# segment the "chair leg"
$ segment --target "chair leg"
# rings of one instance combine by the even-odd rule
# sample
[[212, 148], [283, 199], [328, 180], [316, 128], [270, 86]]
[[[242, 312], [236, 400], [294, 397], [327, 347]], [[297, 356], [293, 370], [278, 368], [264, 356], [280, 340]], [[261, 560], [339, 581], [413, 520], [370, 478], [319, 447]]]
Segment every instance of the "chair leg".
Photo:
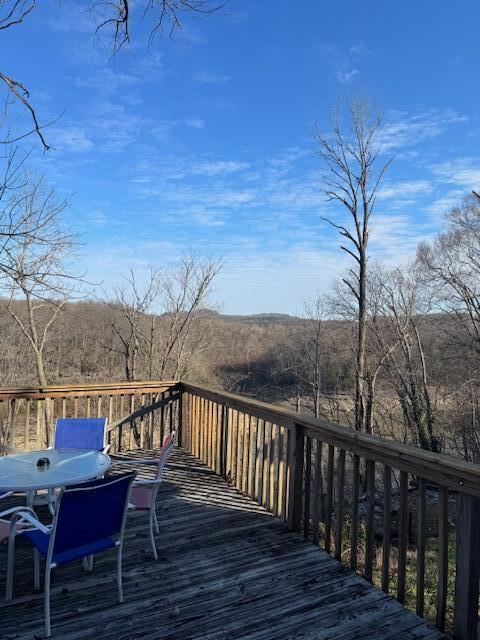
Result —
[[119, 603], [123, 603], [124, 599], [123, 596], [122, 573], [122, 545], [119, 545], [117, 549], [117, 579], [118, 597]]
[[152, 508], [154, 514], [154, 518], [156, 533], [159, 534], [159, 526], [158, 519], [156, 511], [156, 504], [154, 500]]
[[44, 598], [45, 629], [45, 635], [47, 638], [51, 636], [50, 611], [50, 591], [51, 567], [47, 564], [45, 568]]
[[150, 510], [150, 514], [149, 529], [151, 546], [154, 559], [157, 560], [158, 556], [155, 543], [154, 534], [154, 511], [152, 507]]
[[35, 547], [34, 549], [34, 589], [39, 591], [40, 587], [40, 555], [37, 549]]
[[89, 555], [91, 556], [85, 556], [83, 559], [83, 565], [84, 571], [89, 572], [93, 571], [93, 555]]

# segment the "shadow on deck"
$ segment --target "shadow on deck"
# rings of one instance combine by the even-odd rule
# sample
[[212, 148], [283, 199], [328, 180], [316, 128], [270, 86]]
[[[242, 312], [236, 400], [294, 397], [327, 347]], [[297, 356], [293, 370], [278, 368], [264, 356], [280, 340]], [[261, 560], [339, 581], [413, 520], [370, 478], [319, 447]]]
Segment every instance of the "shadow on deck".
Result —
[[[93, 573], [84, 573], [80, 561], [56, 570], [52, 595], [52, 635], [59, 640], [95, 639], [162, 640], [196, 639], [213, 640], [277, 640], [282, 639], [323, 640], [438, 639], [444, 637], [422, 620], [300, 536], [289, 532], [266, 511], [241, 494], [188, 454], [178, 449], [169, 463], [158, 499], [160, 534], [157, 538], [159, 561], [151, 559], [146, 514], [138, 511], [129, 514], [124, 553], [124, 605], [118, 605], [116, 598], [114, 553], [106, 553], [96, 559]], [[43, 637], [43, 594], [33, 592], [33, 552], [18, 540], [14, 602], [0, 601], [0, 626], [2, 640]], [[0, 551], [0, 589], [5, 585], [6, 547]], [[153, 452], [134, 453], [143, 457]]]

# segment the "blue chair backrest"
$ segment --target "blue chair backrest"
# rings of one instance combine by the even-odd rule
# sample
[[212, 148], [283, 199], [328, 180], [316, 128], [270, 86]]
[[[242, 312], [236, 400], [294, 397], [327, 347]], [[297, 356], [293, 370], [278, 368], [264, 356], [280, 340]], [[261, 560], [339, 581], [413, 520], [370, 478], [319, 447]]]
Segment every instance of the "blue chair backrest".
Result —
[[64, 448], [89, 449], [99, 451], [104, 448], [105, 430], [107, 418], [63, 418], [56, 421], [54, 444], [54, 448]]
[[128, 507], [128, 500], [131, 484], [137, 472], [130, 472], [122, 475], [109, 477], [71, 486], [63, 491], [59, 504], [53, 527], [54, 532], [53, 555], [83, 546], [107, 538], [117, 535], [121, 532], [125, 513]]

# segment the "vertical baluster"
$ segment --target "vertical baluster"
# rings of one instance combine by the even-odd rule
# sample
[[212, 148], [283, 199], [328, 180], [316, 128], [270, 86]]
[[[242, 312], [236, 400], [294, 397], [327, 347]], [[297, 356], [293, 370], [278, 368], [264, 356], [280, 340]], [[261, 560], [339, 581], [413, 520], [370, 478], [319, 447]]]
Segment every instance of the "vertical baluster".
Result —
[[[144, 416], [143, 414], [140, 418], [140, 427], [139, 432], [140, 444], [140, 448], [143, 449], [145, 448], [145, 421]], [[145, 405], [145, 394], [141, 394], [140, 399], [140, 408], [144, 409]]]
[[262, 499], [262, 505], [268, 508], [269, 485], [270, 479], [270, 460], [271, 438], [271, 429], [272, 427], [271, 422], [265, 422], [264, 442], [263, 453], [263, 476]]
[[[165, 405], [164, 407], [163, 403], [160, 409], [160, 447], [163, 443], [163, 442], [165, 435]], [[165, 400], [165, 392], [162, 392], [161, 397], [162, 402]]]
[[275, 516], [277, 512], [276, 509], [276, 468], [275, 464], [276, 458], [276, 446], [277, 442], [276, 437], [275, 438], [277, 426], [272, 423], [270, 431], [270, 460], [269, 466], [270, 468], [268, 508]]
[[323, 491], [322, 460], [323, 446], [322, 442], [316, 438], [315, 456], [314, 479], [313, 506], [313, 540], [314, 544], [319, 545], [320, 539], [320, 528], [321, 510]]
[[86, 401], [86, 417], [89, 418], [91, 417], [91, 400], [90, 396], [87, 396]]
[[40, 399], [36, 399], [36, 423], [37, 431], [36, 435], [37, 445], [37, 449], [41, 449], [43, 448], [42, 426], [43, 422], [42, 417], [43, 401]]
[[26, 401], [26, 405], [25, 426], [25, 446], [28, 451], [30, 448], [30, 424], [31, 404], [31, 400], [29, 397]]
[[222, 461], [223, 453], [223, 439], [222, 435], [223, 429], [223, 419], [222, 406], [217, 401], [216, 405], [216, 449], [217, 471], [219, 475], [223, 475], [223, 465]]
[[325, 551], [330, 552], [331, 546], [332, 509], [333, 505], [333, 495], [334, 473], [334, 445], [328, 445], [327, 475], [326, 481], [327, 483], [326, 491], [325, 526], [325, 538], [324, 545]]
[[303, 490], [305, 437], [301, 427], [295, 423], [293, 423], [288, 435], [288, 463], [287, 467], [288, 503], [287, 508], [289, 529], [293, 531], [301, 531], [301, 526], [303, 511]]
[[17, 449], [16, 438], [16, 426], [15, 415], [16, 399], [12, 399], [8, 401], [8, 411], [9, 409], [8, 418], [8, 422], [9, 424], [8, 429], [10, 441], [13, 450]]
[[305, 538], [309, 539], [310, 529], [310, 514], [311, 492], [311, 468], [312, 440], [310, 437], [306, 437], [305, 448], [305, 457], [304, 492], [304, 503], [303, 526], [303, 533]]
[[208, 406], [208, 463], [209, 467], [213, 469], [214, 464], [213, 453], [213, 433], [214, 429], [213, 420], [213, 401], [209, 401]]
[[367, 491], [367, 505], [366, 528], [365, 553], [365, 563], [364, 576], [367, 580], [372, 581], [373, 575], [374, 543], [374, 524], [375, 502], [375, 462], [372, 460], [366, 460], [366, 467]]
[[199, 431], [200, 429], [199, 456], [200, 460], [204, 461], [204, 446], [205, 436], [204, 413], [204, 403], [205, 401], [203, 397], [199, 397]]
[[408, 474], [402, 470], [400, 473], [400, 511], [399, 518], [398, 561], [398, 573], [397, 598], [400, 603], [404, 604], [405, 600], [406, 572], [406, 563], [408, 536]]
[[111, 395], [109, 395], [108, 410], [108, 415], [107, 420], [108, 418], [108, 423], [111, 423], [113, 420], [113, 396]]
[[423, 617], [424, 613], [425, 574], [425, 535], [426, 513], [426, 481], [421, 478], [418, 481], [417, 514], [418, 514], [417, 533], [417, 543], [416, 586], [416, 612], [418, 616]]
[[336, 532], [335, 530], [335, 558], [340, 561], [342, 556], [342, 546], [343, 524], [344, 499], [345, 481], [345, 458], [346, 454], [344, 449], [340, 449], [338, 458], [337, 477], [338, 494], [337, 501]]
[[257, 450], [256, 454], [257, 458], [256, 477], [256, 485], [255, 498], [257, 502], [261, 503], [263, 494], [263, 477], [264, 455], [265, 422], [263, 419], [257, 419], [258, 428], [257, 439]]
[[257, 427], [256, 420], [250, 414], [250, 425], [249, 423], [250, 434], [249, 449], [250, 447], [249, 457], [248, 480], [247, 494], [253, 498], [255, 489], [255, 480], [256, 458]]
[[221, 406], [221, 459], [222, 462], [221, 469], [222, 476], [225, 478], [227, 477], [227, 472], [228, 468], [227, 464], [228, 442], [228, 409], [223, 403]]
[[[155, 429], [154, 425], [155, 419], [155, 414], [152, 410], [148, 415], [148, 445], [147, 445], [149, 449], [153, 449], [153, 434]], [[152, 405], [153, 404], [158, 401], [158, 394], [149, 393], [148, 396], [148, 404]]]
[[232, 431], [232, 422], [231, 418], [233, 414], [233, 410], [226, 406], [226, 448], [227, 458], [226, 475], [227, 479], [231, 479], [233, 474], [232, 467], [233, 454]]
[[102, 405], [103, 397], [102, 395], [98, 395], [97, 398], [97, 408], [96, 415], [98, 418], [102, 417]]
[[[173, 432], [174, 428], [174, 415], [173, 410], [174, 412], [174, 406], [172, 400], [170, 400], [169, 407], [169, 431], [170, 435]], [[174, 395], [173, 394], [172, 390], [169, 390], [169, 396], [170, 398]]]
[[383, 527], [382, 558], [382, 590], [388, 594], [389, 590], [390, 559], [391, 527], [391, 467], [385, 464], [384, 469], [383, 483], [384, 485], [384, 504]]
[[237, 475], [238, 479], [236, 485], [239, 490], [242, 490], [243, 485], [244, 469], [245, 471], [244, 463], [245, 451], [246, 429], [245, 425], [246, 421], [246, 414], [242, 412], [242, 413], [239, 412], [237, 420], [237, 427], [238, 431], [237, 440]]
[[284, 523], [286, 520], [286, 494], [287, 490], [286, 481], [285, 445], [285, 440], [288, 434], [283, 426], [279, 425], [278, 442], [279, 461], [278, 482], [278, 513], [280, 518]]
[[62, 400], [62, 418], [66, 418], [66, 397], [63, 397]]
[[358, 513], [359, 499], [360, 477], [360, 460], [359, 456], [355, 454], [353, 457], [352, 474], [352, 505], [351, 528], [351, 541], [350, 543], [351, 549], [350, 565], [353, 571], [357, 571], [358, 561], [358, 530], [359, 524]]
[[438, 543], [439, 559], [439, 568], [438, 579], [437, 598], [436, 627], [444, 632], [445, 626], [447, 594], [448, 566], [448, 491], [445, 487], [441, 486], [439, 488], [439, 539]]
[[78, 397], [76, 396], [75, 395], [73, 403], [74, 407], [74, 417], [77, 418], [78, 416]]
[[[129, 448], [131, 451], [136, 443], [137, 442], [134, 443], [134, 424], [130, 424], [129, 435]], [[130, 413], [133, 413], [135, 409], [135, 396], [133, 393], [130, 397]]]
[[242, 466], [243, 470], [242, 477], [242, 485], [241, 489], [244, 494], [248, 494], [248, 479], [249, 475], [250, 453], [250, 437], [251, 415], [244, 414], [244, 425], [243, 429], [244, 433], [243, 452], [243, 457]]

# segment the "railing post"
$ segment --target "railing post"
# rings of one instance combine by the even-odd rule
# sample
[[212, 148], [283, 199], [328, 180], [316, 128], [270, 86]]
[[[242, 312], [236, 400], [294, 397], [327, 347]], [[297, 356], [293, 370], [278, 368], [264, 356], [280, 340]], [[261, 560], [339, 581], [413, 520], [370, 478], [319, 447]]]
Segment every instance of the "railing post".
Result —
[[477, 640], [480, 567], [480, 498], [459, 493], [457, 504], [456, 572], [454, 626], [454, 637], [458, 640]]
[[180, 384], [178, 388], [179, 395], [178, 404], [178, 427], [177, 442], [179, 447], [183, 446], [182, 445], [183, 437], [183, 386]]
[[298, 425], [294, 423], [292, 429], [289, 429], [288, 464], [288, 476], [289, 480], [288, 493], [288, 528], [293, 531], [300, 531], [301, 527], [302, 511], [303, 484], [304, 464], [304, 436], [302, 428]]

